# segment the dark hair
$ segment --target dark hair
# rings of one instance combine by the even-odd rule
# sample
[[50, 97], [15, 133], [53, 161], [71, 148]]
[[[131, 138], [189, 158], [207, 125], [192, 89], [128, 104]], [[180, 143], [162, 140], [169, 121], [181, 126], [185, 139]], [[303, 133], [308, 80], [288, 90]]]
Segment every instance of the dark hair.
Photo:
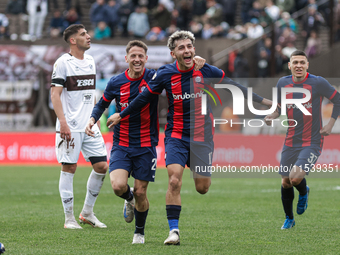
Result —
[[145, 51], [146, 54], [148, 49], [148, 48], [146, 44], [143, 42], [138, 40], [135, 40], [131, 41], [127, 44], [126, 49], [126, 53], [128, 54], [131, 48], [135, 46], [143, 48]]
[[308, 61], [308, 58], [305, 52], [300, 50], [298, 50], [294, 51], [291, 55], [290, 58], [294, 56], [305, 56], [307, 59]]
[[68, 44], [69, 42], [69, 38], [73, 35], [77, 33], [80, 29], [85, 29], [85, 26], [81, 24], [75, 24], [71, 25], [64, 30], [63, 34], [63, 38]]

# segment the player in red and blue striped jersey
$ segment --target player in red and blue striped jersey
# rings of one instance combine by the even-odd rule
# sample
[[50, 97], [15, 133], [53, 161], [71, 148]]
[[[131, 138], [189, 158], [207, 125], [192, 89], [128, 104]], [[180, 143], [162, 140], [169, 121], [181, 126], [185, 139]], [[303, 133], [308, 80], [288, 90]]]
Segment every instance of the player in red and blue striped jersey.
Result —
[[[311, 115], [306, 115], [295, 105], [287, 104], [286, 109], [289, 124], [281, 156], [280, 169], [280, 173], [282, 177], [281, 197], [286, 219], [281, 229], [288, 229], [293, 227], [295, 223], [293, 212], [294, 186], [299, 192], [299, 200], [297, 206], [297, 214], [302, 214], [306, 210], [308, 205], [309, 187], [307, 186], [305, 176], [316, 162], [321, 153], [324, 139], [324, 136], [329, 135], [340, 112], [340, 95], [333, 86], [331, 86], [327, 80], [322, 77], [313, 75], [307, 72], [309, 64], [306, 54], [302, 51], [294, 51], [291, 56], [288, 66], [291, 71], [292, 75], [281, 78], [277, 83], [278, 93], [278, 103], [281, 107], [281, 92], [282, 88], [302, 88], [308, 90], [311, 95], [310, 100], [302, 105]], [[322, 122], [321, 109], [322, 102], [324, 97], [328, 98], [334, 105], [332, 115], [327, 125], [323, 126]], [[286, 93], [286, 99], [300, 99], [304, 97], [304, 93], [299, 92]], [[267, 124], [271, 124], [272, 120], [278, 117], [281, 112], [279, 107], [277, 111], [265, 117]]]
[[[158, 143], [159, 124], [158, 121], [158, 96], [154, 96], [146, 105], [140, 108], [124, 118], [114, 129], [113, 144], [111, 152], [109, 170], [112, 187], [116, 195], [125, 199], [124, 212], [124, 217], [127, 222], [132, 222], [134, 214], [136, 227], [133, 243], [144, 243], [144, 227], [149, 207], [149, 203], [146, 194], [148, 183], [154, 181], [157, 159], [156, 151], [155, 147]], [[89, 122], [86, 129], [87, 134], [93, 136], [92, 127], [100, 117], [104, 111], [110, 104], [114, 98], [116, 101], [117, 111], [123, 111], [135, 97], [136, 97], [144, 90], [156, 71], [144, 68], [147, 58], [147, 46], [141, 41], [135, 40], [129, 42], [126, 48], [126, 61], [130, 66], [125, 72], [113, 77], [109, 81], [102, 97], [94, 108]], [[130, 188], [127, 182], [131, 174], [135, 179], [134, 188]], [[200, 62], [199, 66], [203, 66], [205, 60], [199, 57], [194, 60]]]
[[[164, 88], [166, 91], [169, 105], [166, 130], [165, 131], [165, 144], [166, 162], [169, 178], [169, 182], [166, 197], [166, 208], [168, 221], [170, 230], [169, 237], [165, 240], [164, 244], [171, 245], [180, 245], [178, 224], [181, 208], [181, 198], [180, 194], [182, 182], [182, 178], [185, 165], [189, 165], [193, 173], [196, 190], [201, 194], [207, 193], [211, 183], [210, 172], [197, 171], [196, 166], [211, 166], [213, 150], [213, 139], [212, 116], [210, 107], [207, 115], [201, 115], [201, 98], [203, 94], [202, 88], [209, 78], [215, 78], [224, 83], [228, 84], [232, 84], [240, 88], [247, 97], [247, 89], [241, 85], [225, 77], [223, 71], [213, 66], [205, 64], [199, 71], [194, 71], [194, 65], [193, 58], [195, 54], [195, 49], [193, 45], [195, 39], [192, 33], [187, 31], [178, 31], [171, 35], [168, 41], [168, 46], [171, 51], [172, 58], [176, 59], [175, 63], [163, 66], [157, 72], [148, 84], [147, 89], [136, 98], [123, 112], [114, 114], [108, 119], [109, 127], [118, 123], [123, 118], [148, 103], [154, 94], [159, 94]], [[253, 96], [254, 101], [259, 102], [270, 107], [272, 102], [255, 94]]]

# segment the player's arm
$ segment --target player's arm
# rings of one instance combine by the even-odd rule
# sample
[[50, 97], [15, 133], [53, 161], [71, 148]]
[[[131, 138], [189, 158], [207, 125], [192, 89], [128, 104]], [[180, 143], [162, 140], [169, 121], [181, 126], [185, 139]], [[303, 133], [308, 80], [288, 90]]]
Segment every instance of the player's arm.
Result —
[[318, 88], [322, 95], [328, 98], [333, 104], [333, 108], [331, 117], [329, 121], [326, 125], [321, 128], [320, 133], [322, 135], [326, 136], [330, 135], [333, 127], [340, 113], [340, 95], [338, 91], [331, 85], [330, 85], [328, 81], [323, 78], [319, 78], [324, 82], [321, 82], [321, 86], [319, 87]]
[[103, 94], [103, 96], [95, 105], [91, 114], [91, 116], [85, 129], [85, 133], [90, 136], [94, 137], [95, 135], [94, 130], [93, 132], [92, 128], [95, 124], [98, 121], [105, 110], [107, 108], [108, 108], [112, 100], [107, 100]]
[[198, 70], [202, 68], [206, 62], [206, 59], [203, 58], [199, 56], [195, 56], [193, 59], [193, 60], [195, 64], [194, 70], [198, 71]]
[[69, 141], [71, 140], [71, 132], [66, 120], [63, 110], [62, 103], [60, 97], [63, 90], [63, 87], [61, 86], [54, 86], [52, 87], [51, 88], [51, 100], [57, 117], [58, 117], [60, 124], [60, 137]]
[[138, 111], [150, 102], [157, 99], [155, 98], [158, 97], [158, 94], [153, 93], [149, 91], [149, 87], [148, 89], [144, 89], [144, 91], [137, 96], [132, 102], [130, 102], [128, 107], [124, 109], [121, 113], [116, 113], [110, 116], [107, 120], [107, 124], [108, 128], [110, 128], [118, 124], [121, 120], [123, 118], [129, 115], [134, 112]]

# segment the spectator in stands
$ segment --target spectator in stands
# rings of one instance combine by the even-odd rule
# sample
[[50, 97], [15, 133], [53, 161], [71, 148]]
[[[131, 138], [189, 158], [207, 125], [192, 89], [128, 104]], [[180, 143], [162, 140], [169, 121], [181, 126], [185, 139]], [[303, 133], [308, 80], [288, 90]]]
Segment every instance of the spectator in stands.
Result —
[[254, 18], [259, 19], [259, 18], [261, 15], [262, 9], [263, 11], [263, 5], [262, 7], [260, 2], [256, 0], [256, 1], [253, 2], [252, 7], [249, 11], [248, 14], [250, 19]]
[[128, 30], [130, 34], [137, 38], [144, 38], [144, 37], [150, 29], [149, 21], [148, 20], [148, 16], [146, 13], [146, 8], [143, 8], [139, 6], [135, 7], [135, 12], [132, 13], [129, 18], [128, 23]]
[[0, 39], [4, 38], [8, 38], [9, 37], [8, 30], [8, 26], [9, 24], [8, 19], [5, 14], [0, 13]]
[[65, 28], [66, 28], [65, 23], [65, 21], [61, 14], [62, 13], [58, 10], [56, 10], [53, 12], [53, 16], [50, 21], [50, 28], [49, 26], [50, 36], [52, 38], [56, 38], [62, 36], [62, 34]]
[[274, 22], [277, 21], [280, 16], [280, 11], [279, 7], [274, 4], [273, 0], [267, 0], [267, 3], [265, 9], [266, 12]]
[[276, 4], [279, 8], [281, 12], [285, 12], [292, 13], [292, 12], [294, 9], [295, 5], [295, 1], [293, 0], [276, 0]]
[[122, 36], [124, 37], [128, 37], [129, 34], [128, 29], [128, 23], [129, 17], [131, 13], [134, 8], [133, 4], [131, 0], [121, 0], [119, 11], [120, 20], [120, 24], [122, 28]]
[[260, 48], [259, 57], [257, 64], [257, 67], [258, 77], [268, 77], [269, 73], [269, 66], [270, 56], [266, 50], [265, 48]]
[[287, 58], [291, 58], [290, 57], [293, 52], [297, 50], [297, 49], [292, 42], [288, 42], [286, 46], [282, 48], [282, 54], [286, 56]]
[[181, 29], [179, 30], [188, 30], [189, 28], [189, 24], [192, 17], [191, 12], [191, 8], [189, 3], [185, 0], [181, 1], [183, 2], [180, 2], [179, 7], [171, 12], [172, 18], [171, 24], [177, 25], [175, 26], [179, 28]]
[[290, 27], [293, 32], [297, 34], [298, 32], [298, 27], [294, 19], [293, 20], [288, 12], [283, 12], [281, 15], [281, 19], [279, 19], [276, 23], [276, 25], [282, 32], [285, 27]]
[[261, 37], [264, 33], [264, 29], [263, 28], [259, 23], [258, 19], [254, 18], [253, 18], [248, 26], [247, 33], [248, 38], [257, 38]]
[[9, 33], [12, 40], [16, 40], [18, 37], [18, 35], [21, 35], [25, 33], [24, 28], [25, 30], [24, 12], [25, 12], [23, 0], [9, 0], [6, 9], [6, 13], [9, 20]]
[[66, 13], [65, 18], [65, 28], [73, 24], [80, 24], [80, 20], [79, 16], [75, 7], [71, 7]]
[[236, 55], [236, 57], [234, 61], [234, 68], [233, 77], [236, 78], [248, 78], [249, 76], [249, 64], [247, 59], [243, 56], [242, 52], [238, 51]]
[[206, 5], [206, 1], [204, 0], [193, 0], [192, 10], [193, 20], [196, 22], [201, 22], [202, 20], [202, 18], [205, 13], [207, 8]]
[[192, 20], [189, 25], [189, 27], [190, 31], [194, 34], [195, 38], [200, 38], [202, 37], [202, 33], [203, 25], [195, 20]]
[[115, 33], [116, 28], [119, 23], [120, 20], [119, 13], [120, 4], [115, 1], [117, 0], [109, 0], [107, 6], [108, 17], [108, 21], [107, 25], [108, 25], [111, 31], [111, 38], [113, 38]]
[[309, 5], [308, 8], [308, 13], [304, 16], [303, 21], [303, 30], [301, 33], [304, 38], [305, 36], [305, 46], [306, 44], [312, 30], [316, 31], [316, 33], [318, 32], [319, 28], [320, 25], [325, 23], [325, 21], [321, 14], [316, 10], [315, 5]]
[[278, 40], [278, 44], [280, 44], [283, 49], [286, 45], [287, 47], [288, 42], [292, 42], [290, 43], [295, 44], [296, 39], [296, 35], [295, 34], [291, 29], [290, 27], [285, 27], [283, 30], [282, 34], [279, 36]]
[[111, 34], [111, 30], [110, 29], [105, 22], [106, 21], [100, 21], [94, 31], [94, 39], [97, 40], [101, 40], [110, 38]]
[[171, 18], [171, 12], [168, 11], [168, 10], [163, 3], [159, 3], [158, 6], [153, 9], [149, 11], [150, 23], [151, 27], [160, 27], [163, 31], [167, 30], [165, 29], [170, 26]]
[[236, 5], [237, 1], [235, 0], [221, 0], [220, 2], [222, 6], [224, 18], [224, 22], [225, 20], [227, 22], [229, 26], [234, 26], [235, 24], [236, 9], [237, 6]]
[[103, 21], [107, 22], [108, 20], [108, 14], [106, 5], [105, 0], [96, 0], [96, 2], [91, 5], [90, 12], [90, 19], [92, 24], [92, 28], [95, 29], [97, 26], [98, 22]]
[[240, 25], [236, 25], [234, 28], [230, 28], [227, 35], [226, 34], [226, 38], [235, 40], [239, 40], [243, 39], [247, 37], [247, 32], [245, 26]]
[[[80, 21], [83, 15], [81, 9], [81, 0], [65, 0], [65, 9], [66, 9], [64, 13], [65, 16], [67, 12], [67, 11], [71, 9], [73, 7], [75, 8], [79, 18]], [[58, 0], [53, 0], [56, 1]], [[91, 3], [92, 4], [94, 1]]]
[[312, 30], [310, 34], [310, 36], [307, 41], [307, 44], [305, 49], [305, 53], [306, 53], [308, 58], [310, 58], [314, 57], [320, 53], [321, 51], [321, 41], [318, 37], [316, 32]]
[[251, 18], [249, 16], [249, 12], [252, 8], [253, 0], [242, 0], [241, 12], [241, 16], [243, 24], [245, 24], [249, 22]]
[[204, 23], [208, 23], [212, 25], [213, 26], [218, 26], [223, 20], [224, 19], [223, 14], [223, 10], [221, 5], [214, 0], [207, 0], [206, 4], [207, 8], [207, 9], [204, 15], [203, 14], [203, 19]]
[[27, 0], [27, 10], [29, 17], [29, 34], [32, 41], [42, 38], [42, 32], [45, 19], [46, 16], [48, 12], [48, 1], [46, 0]]
[[146, 38], [146, 40], [151, 41], [165, 41], [166, 39], [166, 35], [167, 35], [166, 31], [163, 30], [159, 27], [154, 27], [147, 33]]

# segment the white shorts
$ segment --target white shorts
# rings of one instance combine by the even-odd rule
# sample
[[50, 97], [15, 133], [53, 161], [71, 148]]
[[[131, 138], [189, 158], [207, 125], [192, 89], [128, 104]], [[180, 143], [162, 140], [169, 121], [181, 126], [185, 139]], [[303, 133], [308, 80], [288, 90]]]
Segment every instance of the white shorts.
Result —
[[81, 151], [86, 161], [89, 161], [89, 157], [98, 157], [107, 156], [106, 147], [103, 138], [99, 129], [97, 125], [94, 125], [92, 129], [95, 133], [96, 137], [89, 136], [84, 132], [71, 132], [71, 140], [68, 142], [60, 137], [60, 133], [56, 133], [56, 153], [57, 159], [59, 163], [68, 163], [73, 164], [78, 162], [80, 151]]

